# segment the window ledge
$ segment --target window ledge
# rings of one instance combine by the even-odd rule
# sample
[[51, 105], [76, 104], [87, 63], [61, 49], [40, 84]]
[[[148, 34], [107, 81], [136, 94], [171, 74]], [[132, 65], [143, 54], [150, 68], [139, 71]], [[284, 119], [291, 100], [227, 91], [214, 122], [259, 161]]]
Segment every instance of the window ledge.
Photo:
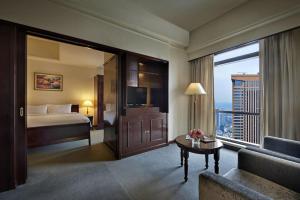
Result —
[[225, 137], [220, 136], [216, 136], [217, 139], [221, 140], [225, 147], [225, 148], [228, 147], [230, 149], [238, 151], [238, 150], [242, 148], [246, 148], [247, 146], [258, 147], [260, 146], [257, 144], [250, 143], [234, 139], [232, 139]]

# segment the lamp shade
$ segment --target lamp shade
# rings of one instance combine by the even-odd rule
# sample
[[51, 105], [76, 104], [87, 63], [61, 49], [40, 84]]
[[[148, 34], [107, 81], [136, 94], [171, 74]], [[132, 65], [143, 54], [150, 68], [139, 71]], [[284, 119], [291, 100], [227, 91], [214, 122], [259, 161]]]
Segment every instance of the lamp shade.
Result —
[[93, 105], [93, 104], [90, 100], [86, 100], [83, 102], [83, 106], [88, 107], [92, 107]]
[[185, 92], [186, 95], [202, 95], [206, 94], [206, 92], [201, 84], [202, 83], [190, 83]]

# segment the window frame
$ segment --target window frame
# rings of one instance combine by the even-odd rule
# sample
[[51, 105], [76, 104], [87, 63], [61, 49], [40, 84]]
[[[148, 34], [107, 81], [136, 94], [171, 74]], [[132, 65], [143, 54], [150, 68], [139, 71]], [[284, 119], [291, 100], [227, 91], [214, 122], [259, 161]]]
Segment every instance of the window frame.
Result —
[[[220, 61], [214, 62], [214, 67], [218, 67], [221, 65], [228, 64], [230, 63], [248, 59], [251, 58], [259, 57], [259, 50], [254, 52], [231, 58], [225, 59]], [[235, 143], [240, 145], [251, 146], [258, 146], [261, 144], [253, 143], [241, 140], [223, 136], [217, 135], [217, 130], [216, 132], [216, 138], [221, 140], [230, 142]], [[242, 112], [236, 111], [230, 110], [232, 111], [220, 110], [215, 108], [214, 111], [216, 116], [216, 112], [219, 112], [227, 114], [232, 114], [232, 115], [236, 114], [241, 115], [260, 116], [261, 113], [259, 112]], [[214, 54], [214, 56], [230, 51], [251, 45], [252, 45], [256, 43], [260, 44], [259, 43], [258, 39], [249, 43], [244, 44], [240, 45], [230, 48], [220, 51]], [[217, 124], [215, 126], [217, 129]]]

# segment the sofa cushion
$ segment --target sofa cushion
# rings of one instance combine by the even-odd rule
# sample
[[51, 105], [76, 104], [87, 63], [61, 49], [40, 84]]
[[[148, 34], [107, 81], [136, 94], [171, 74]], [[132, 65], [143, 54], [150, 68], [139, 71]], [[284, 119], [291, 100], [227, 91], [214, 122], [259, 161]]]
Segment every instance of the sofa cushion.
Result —
[[270, 150], [278, 152], [289, 155], [295, 157], [300, 158], [300, 141], [298, 141], [286, 139], [275, 137], [268, 136], [264, 137], [264, 148]]
[[266, 149], [255, 147], [246, 147], [246, 149], [262, 153], [273, 156], [287, 160], [295, 162], [300, 163], [300, 158], [294, 157], [295, 156], [290, 156], [286, 154], [281, 153]]
[[274, 199], [280, 199], [284, 200], [293, 199], [300, 199], [300, 194], [294, 191], [268, 180], [243, 170], [235, 168], [231, 170], [223, 176], [228, 179], [241, 184], [258, 192], [270, 197]]
[[224, 177], [208, 171], [205, 171], [199, 175], [199, 194], [200, 200], [272, 200], [272, 198], [264, 195], [247, 187], [236, 182], [234, 182]]
[[300, 186], [299, 182], [300, 178], [300, 163], [298, 163], [272, 156], [257, 152], [244, 149], [241, 149], [238, 153], [238, 168], [261, 177], [269, 180], [290, 189], [300, 193]]

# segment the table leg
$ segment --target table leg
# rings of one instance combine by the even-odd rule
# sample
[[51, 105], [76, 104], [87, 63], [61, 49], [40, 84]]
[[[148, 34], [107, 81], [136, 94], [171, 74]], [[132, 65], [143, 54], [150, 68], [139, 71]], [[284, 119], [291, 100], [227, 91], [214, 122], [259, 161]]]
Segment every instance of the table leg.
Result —
[[208, 158], [209, 160], [208, 154], [205, 154], [205, 168], [208, 169]]
[[183, 150], [184, 149], [180, 148], [180, 154], [181, 164], [181, 168], [183, 165]]
[[220, 154], [220, 150], [219, 149], [215, 151], [217, 152], [214, 153], [215, 167], [215, 173], [218, 174], [219, 174], [219, 164]]
[[188, 163], [189, 153], [186, 149], [184, 152], [184, 172], [185, 176], [184, 179], [186, 183], [188, 179]]

